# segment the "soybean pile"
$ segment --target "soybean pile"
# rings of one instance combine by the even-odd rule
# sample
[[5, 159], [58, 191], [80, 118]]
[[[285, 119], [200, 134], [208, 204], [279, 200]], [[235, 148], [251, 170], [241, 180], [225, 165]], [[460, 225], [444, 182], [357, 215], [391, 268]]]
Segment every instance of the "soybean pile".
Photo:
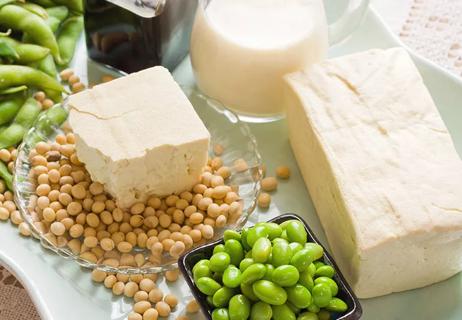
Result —
[[325, 320], [348, 310], [347, 304], [337, 296], [339, 290], [338, 285], [334, 279], [335, 269], [321, 261], [324, 252], [322, 247], [315, 243], [307, 242], [307, 233], [302, 222], [295, 220], [288, 220], [280, 224], [265, 222], [257, 224], [253, 227], [243, 229], [241, 233], [228, 229], [224, 234], [224, 244], [215, 245], [211, 259], [202, 259], [195, 264], [192, 271], [195, 284], [199, 291], [207, 296], [207, 302], [212, 310], [212, 320], [219, 320]]
[[[42, 114], [42, 121], [37, 124], [46, 132], [51, 125], [61, 125], [67, 116], [63, 109], [52, 111], [51, 107], [62, 100], [62, 96], [66, 91], [62, 84], [58, 81], [58, 72], [68, 66], [73, 57], [77, 42], [83, 30], [83, 0], [40, 0], [24, 1], [0, 0], [0, 149], [5, 149], [17, 146], [22, 140], [25, 134]], [[11, 190], [11, 175], [0, 162], [0, 176], [5, 180], [7, 187]]]

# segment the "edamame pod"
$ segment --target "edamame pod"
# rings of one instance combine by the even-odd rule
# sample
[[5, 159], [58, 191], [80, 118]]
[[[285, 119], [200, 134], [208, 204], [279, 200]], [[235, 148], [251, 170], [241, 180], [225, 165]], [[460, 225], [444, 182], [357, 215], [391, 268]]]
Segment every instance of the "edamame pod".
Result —
[[58, 44], [52, 31], [42, 18], [19, 6], [13, 4], [9, 4], [0, 8], [0, 23], [6, 27], [9, 28], [22, 31], [30, 36], [34, 42], [50, 49], [50, 51], [56, 61], [60, 64], [61, 60]]
[[233, 239], [239, 241], [241, 240], [241, 234], [238, 232], [237, 231], [228, 229], [229, 230], [225, 230], [224, 233], [223, 237], [225, 242], [226, 242], [231, 239]]
[[311, 304], [312, 298], [310, 293], [308, 289], [305, 287], [299, 284], [298, 284], [294, 286], [286, 289], [286, 290], [288, 297], [288, 301], [292, 303], [296, 307], [301, 309], [306, 308]]
[[18, 94], [10, 97], [2, 101], [0, 101], [0, 125], [3, 125], [8, 123], [13, 120], [13, 119], [16, 115], [23, 104], [25, 100], [24, 96], [22, 94]]
[[56, 92], [65, 92], [65, 91], [61, 84], [55, 79], [41, 71], [26, 66], [12, 65], [0, 65], [0, 89], [3, 89], [15, 86], [25, 85], [29, 87], [33, 86], [45, 90], [52, 90]]
[[70, 10], [79, 13], [83, 13], [83, 4], [82, 0], [54, 0], [54, 3], [63, 5], [67, 6]]
[[50, 7], [46, 9], [47, 13], [49, 17], [53, 17], [59, 20], [60, 21], [62, 21], [68, 17], [69, 11], [67, 7], [65, 6], [53, 6], [55, 7]]
[[287, 300], [287, 293], [283, 288], [272, 282], [267, 280], [259, 280], [254, 283], [252, 287], [255, 294], [260, 300], [272, 305], [280, 305], [284, 304]]
[[240, 270], [236, 267], [233, 265], [229, 265], [223, 274], [223, 278], [222, 280], [224, 285], [230, 288], [235, 288], [239, 287], [242, 281], [242, 274]]
[[269, 256], [271, 253], [271, 241], [267, 238], [259, 238], [255, 243], [253, 246], [252, 251], [252, 257], [254, 261], [260, 263], [264, 263], [268, 260]]
[[7, 187], [10, 191], [13, 191], [13, 177], [11, 173], [9, 171], [7, 167], [2, 160], [1, 162], [0, 160], [0, 177], [4, 180]]
[[244, 252], [243, 248], [241, 244], [238, 240], [234, 239], [230, 239], [226, 241], [224, 246], [225, 250], [229, 255], [231, 259], [231, 264], [238, 266], [243, 259], [244, 257]]
[[242, 294], [238, 294], [231, 298], [229, 302], [229, 314], [230, 320], [247, 320], [250, 314], [250, 301], [243, 295]]
[[249, 266], [242, 274], [242, 283], [245, 284], [250, 284], [264, 277], [266, 272], [266, 266], [260, 263], [256, 263], [254, 264]]
[[318, 312], [318, 316], [319, 320], [331, 320], [331, 316], [329, 311], [325, 310], [321, 310]]
[[264, 302], [261, 302], [261, 301], [254, 304], [251, 309], [250, 318], [252, 320], [271, 320], [272, 314], [272, 309], [270, 305]]
[[203, 293], [207, 295], [213, 296], [217, 290], [221, 289], [221, 285], [210, 277], [201, 277], [196, 283], [196, 284], [199, 290]]
[[61, 57], [60, 65], [67, 65], [73, 58], [78, 39], [81, 35], [83, 28], [83, 16], [74, 16], [65, 20], [61, 27], [57, 40]]
[[22, 43], [14, 39], [4, 36], [6, 37], [0, 37], [0, 44], [4, 44], [9, 46], [14, 50], [17, 55], [12, 60], [19, 64], [25, 64], [42, 59], [47, 56], [50, 51], [49, 49], [38, 45], [32, 44]]
[[281, 304], [283, 305], [274, 305], [272, 306], [272, 310], [273, 316], [272, 314], [272, 319], [277, 320], [295, 320], [296, 318], [295, 314], [294, 313], [290, 308], [290, 307], [285, 304]]

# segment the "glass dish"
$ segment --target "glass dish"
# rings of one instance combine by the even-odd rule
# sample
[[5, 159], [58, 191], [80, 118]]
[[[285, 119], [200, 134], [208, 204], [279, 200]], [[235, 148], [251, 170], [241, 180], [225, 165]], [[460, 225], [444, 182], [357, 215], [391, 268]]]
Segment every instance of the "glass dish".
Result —
[[[179, 267], [196, 300], [198, 301], [205, 316], [208, 320], [212, 320], [212, 309], [207, 302], [207, 296], [202, 293], [195, 285], [192, 270], [195, 264], [202, 259], [207, 259], [211, 257], [215, 246], [224, 243], [223, 239], [213, 242], [194, 249], [179, 258]], [[336, 313], [332, 313], [331, 320], [353, 320], [360, 319], [362, 312], [362, 308], [359, 301], [346, 281], [331, 255], [327, 251], [324, 247], [324, 256], [321, 260], [327, 264], [333, 266], [336, 272], [333, 278], [338, 285], [339, 289], [337, 297], [345, 301], [348, 306], [348, 310], [340, 314]], [[280, 224], [288, 220], [296, 219], [303, 223], [308, 234], [308, 241], [322, 245], [304, 220], [298, 215], [287, 213], [267, 221]]]
[[[256, 199], [260, 190], [260, 181], [262, 176], [261, 157], [257, 149], [257, 143], [248, 126], [240, 121], [236, 115], [217, 102], [203, 95], [194, 88], [182, 88], [211, 134], [211, 141], [209, 155], [213, 155], [212, 147], [216, 144], [221, 144], [226, 150], [221, 157], [225, 165], [231, 168], [232, 174], [225, 184], [239, 186], [239, 194], [243, 202], [243, 212], [240, 218], [234, 223], [228, 224], [222, 229], [217, 229], [211, 242], [221, 238], [225, 229], [240, 229], [246, 222], [256, 207]], [[43, 246], [68, 259], [72, 259], [82, 266], [89, 268], [97, 268], [109, 272], [116, 272], [130, 274], [162, 272], [177, 267], [177, 260], [165, 253], [160, 264], [137, 267], [112, 267], [101, 262], [102, 258], [96, 263], [92, 263], [73, 253], [66, 245], [61, 247], [55, 245], [40, 232], [34, 224], [31, 215], [31, 198], [35, 193], [34, 185], [30, 182], [29, 177], [31, 166], [28, 155], [34, 144], [34, 139], [37, 135], [48, 141], [53, 140], [56, 135], [63, 132], [61, 127], [53, 127], [52, 133], [41, 132], [36, 127], [30, 130], [18, 150], [18, 156], [15, 164], [14, 191], [17, 205], [24, 219], [30, 226], [34, 237], [40, 240]], [[248, 163], [248, 169], [242, 172], [233, 169], [234, 161], [241, 158]], [[150, 250], [135, 247], [132, 253], [146, 253]], [[114, 75], [114, 72], [104, 68], [107, 73]], [[61, 105], [66, 109], [66, 101]], [[94, 83], [92, 79], [90, 74], [90, 83]], [[57, 105], [52, 108], [62, 107]]]

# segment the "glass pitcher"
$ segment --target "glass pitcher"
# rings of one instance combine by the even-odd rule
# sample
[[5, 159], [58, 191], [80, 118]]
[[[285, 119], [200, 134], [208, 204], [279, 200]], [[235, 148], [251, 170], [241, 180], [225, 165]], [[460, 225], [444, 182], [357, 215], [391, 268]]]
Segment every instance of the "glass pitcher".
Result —
[[[284, 78], [285, 74], [306, 68], [326, 58], [328, 46], [340, 41], [350, 34], [359, 22], [367, 7], [369, 0], [332, 0], [325, 3], [321, 0], [200, 0], [192, 32], [190, 54], [197, 85], [207, 95], [219, 101], [239, 114], [241, 119], [254, 122], [265, 122], [275, 120], [284, 116], [283, 104]], [[331, 18], [336, 15], [334, 22], [328, 25], [326, 15]]]

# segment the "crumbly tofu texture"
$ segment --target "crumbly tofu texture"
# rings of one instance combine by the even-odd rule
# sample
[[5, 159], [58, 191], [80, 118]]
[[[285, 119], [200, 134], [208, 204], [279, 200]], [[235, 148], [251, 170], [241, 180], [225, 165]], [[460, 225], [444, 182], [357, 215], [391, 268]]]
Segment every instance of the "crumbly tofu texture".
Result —
[[425, 286], [451, 277], [462, 269], [462, 162], [456, 151], [448, 131], [417, 69], [405, 50], [395, 48], [386, 50], [373, 50], [326, 61], [306, 71], [287, 75], [288, 88], [286, 98], [290, 142], [336, 261], [359, 298], [368, 298]]
[[172, 77], [168, 70], [162, 67], [154, 67], [99, 85], [70, 97], [69, 101], [70, 111], [69, 122], [76, 136], [76, 151], [80, 160], [84, 162], [94, 181], [103, 183], [107, 191], [115, 197], [119, 206], [128, 207], [137, 201], [145, 201], [149, 195], [163, 196], [184, 191], [191, 188], [198, 180], [203, 168], [206, 164], [210, 137], [209, 133], [186, 96]]

